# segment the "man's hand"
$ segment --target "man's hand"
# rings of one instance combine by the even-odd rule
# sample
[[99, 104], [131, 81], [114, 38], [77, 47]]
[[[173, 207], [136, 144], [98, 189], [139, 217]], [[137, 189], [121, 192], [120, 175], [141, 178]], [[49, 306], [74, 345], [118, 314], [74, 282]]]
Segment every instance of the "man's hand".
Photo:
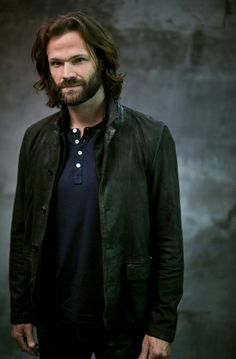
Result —
[[151, 336], [145, 335], [142, 344], [142, 350], [138, 359], [168, 359], [170, 358], [171, 350], [171, 344], [165, 341]]
[[35, 340], [33, 336], [33, 325], [29, 323], [30, 324], [16, 324], [12, 326], [11, 336], [16, 342], [22, 352], [26, 352], [32, 355], [37, 356], [38, 356], [38, 345]]

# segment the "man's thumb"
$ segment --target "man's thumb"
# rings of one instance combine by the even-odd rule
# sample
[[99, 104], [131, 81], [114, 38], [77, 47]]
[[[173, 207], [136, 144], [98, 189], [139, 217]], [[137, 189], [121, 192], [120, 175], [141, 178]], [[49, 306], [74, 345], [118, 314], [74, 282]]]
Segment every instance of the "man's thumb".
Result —
[[138, 358], [139, 359], [146, 359], [148, 358], [149, 346], [148, 340], [146, 336], [145, 336], [143, 340], [142, 346], [142, 350]]
[[25, 328], [25, 333], [27, 344], [29, 348], [34, 348], [36, 346], [36, 342], [33, 336], [33, 326], [31, 324], [27, 324]]

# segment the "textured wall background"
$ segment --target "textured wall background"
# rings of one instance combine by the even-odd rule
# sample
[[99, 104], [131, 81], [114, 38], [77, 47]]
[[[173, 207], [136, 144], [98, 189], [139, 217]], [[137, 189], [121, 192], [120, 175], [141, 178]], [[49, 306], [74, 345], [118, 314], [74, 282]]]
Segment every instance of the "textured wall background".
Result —
[[39, 26], [54, 15], [78, 9], [85, 10], [96, 17], [113, 35], [119, 45], [121, 70], [127, 74], [122, 99], [123, 103], [163, 121], [170, 127], [176, 141], [179, 163], [186, 267], [185, 282], [185, 294], [180, 306], [179, 327], [173, 349], [173, 359], [234, 359], [236, 355], [236, 344], [235, 340], [236, 320], [235, 302], [236, 286], [235, 276], [236, 264], [236, 170], [235, 162], [236, 136], [236, 0], [120, 0], [87, 1], [61, 0], [33, 1], [2, 0], [0, 4], [0, 52], [1, 56], [0, 67], [1, 74], [0, 89], [1, 102], [0, 163], [0, 214], [0, 357], [4, 359], [28, 357], [19, 352], [10, 338], [8, 280], [9, 233], [13, 199], [15, 189], [18, 154], [23, 134], [28, 125], [40, 119], [52, 111], [44, 106], [45, 98], [43, 94], [36, 94], [31, 87], [36, 75], [30, 59], [30, 50]]

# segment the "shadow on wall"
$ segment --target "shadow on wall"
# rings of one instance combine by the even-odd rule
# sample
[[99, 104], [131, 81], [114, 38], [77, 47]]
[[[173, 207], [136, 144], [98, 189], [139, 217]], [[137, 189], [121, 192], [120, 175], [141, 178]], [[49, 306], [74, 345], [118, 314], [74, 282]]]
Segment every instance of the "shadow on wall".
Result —
[[211, 226], [199, 231], [191, 241], [191, 243], [186, 242], [185, 294], [181, 304], [180, 315], [179, 325], [176, 342], [174, 345], [175, 358], [182, 358], [183, 354], [183, 347], [186, 354], [186, 358], [197, 359], [199, 358], [204, 359], [214, 358], [221, 359], [231, 359], [235, 358], [236, 348], [235, 336], [236, 328], [236, 314], [235, 307], [236, 285], [235, 277], [236, 269], [236, 262], [235, 258], [236, 248], [236, 205], [234, 205], [223, 220], [214, 222]]

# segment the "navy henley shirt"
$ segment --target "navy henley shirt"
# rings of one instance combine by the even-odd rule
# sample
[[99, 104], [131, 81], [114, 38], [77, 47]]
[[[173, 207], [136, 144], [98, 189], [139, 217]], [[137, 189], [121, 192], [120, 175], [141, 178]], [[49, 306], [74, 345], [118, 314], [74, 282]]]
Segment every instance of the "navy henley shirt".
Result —
[[66, 131], [66, 159], [55, 189], [55, 194], [53, 227], [50, 236], [51, 247], [50, 254], [54, 258], [47, 258], [47, 251], [45, 251], [46, 263], [50, 264], [52, 274], [48, 272], [49, 299], [52, 303], [54, 311], [61, 321], [71, 324], [97, 324], [102, 322], [103, 302], [102, 262], [98, 196], [98, 188], [94, 157], [94, 145], [99, 131], [103, 131], [102, 124], [91, 127], [87, 127], [80, 139], [80, 131], [76, 128]]

